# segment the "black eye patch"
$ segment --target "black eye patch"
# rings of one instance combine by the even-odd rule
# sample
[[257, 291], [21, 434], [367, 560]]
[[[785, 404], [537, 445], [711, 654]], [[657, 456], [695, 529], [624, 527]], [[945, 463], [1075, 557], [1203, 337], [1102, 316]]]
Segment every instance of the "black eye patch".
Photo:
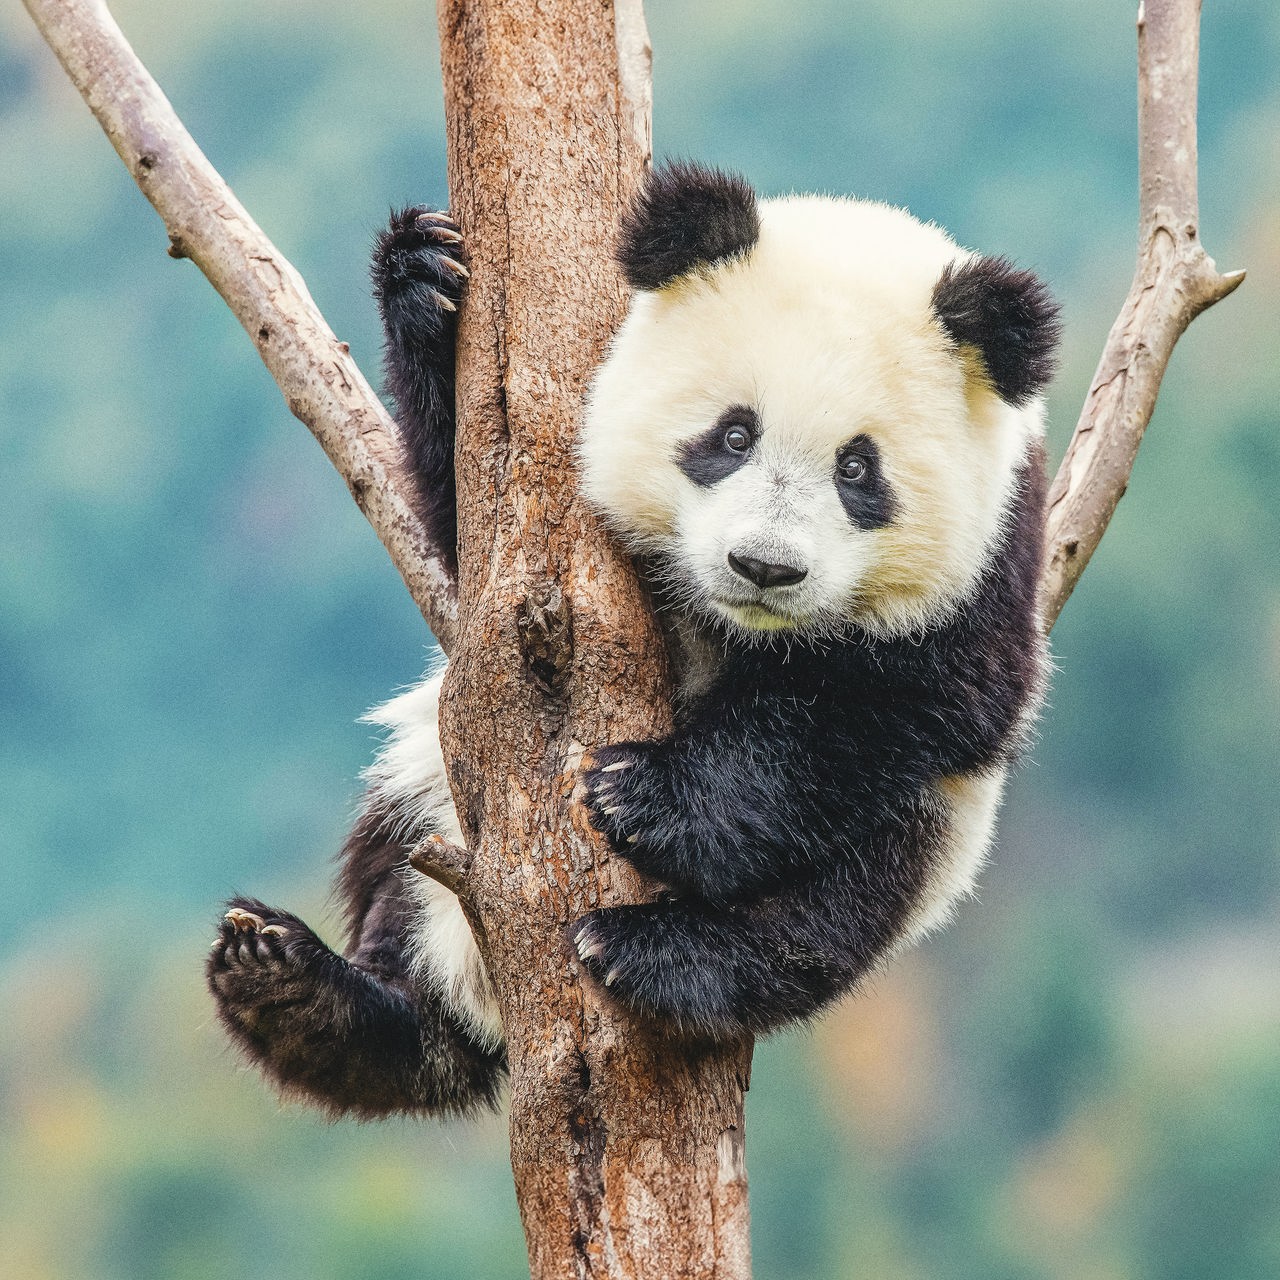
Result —
[[[870, 435], [860, 434], [845, 444], [837, 453], [834, 480], [840, 499], [850, 520], [857, 527], [868, 531], [891, 523], [895, 508], [894, 494], [884, 474], [878, 447]], [[850, 478], [842, 472], [857, 473], [856, 478]], [[846, 464], [861, 463], [861, 467]]]
[[760, 433], [759, 417], [751, 407], [738, 405], [725, 410], [710, 429], [681, 445], [675, 459], [679, 467], [692, 482], [702, 487], [710, 487], [732, 474], [746, 462]]

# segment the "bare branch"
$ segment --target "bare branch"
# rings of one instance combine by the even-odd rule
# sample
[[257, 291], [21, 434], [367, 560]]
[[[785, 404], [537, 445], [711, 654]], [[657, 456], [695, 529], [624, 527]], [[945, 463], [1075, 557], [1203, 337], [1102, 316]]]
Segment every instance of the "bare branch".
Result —
[[1042, 601], [1045, 630], [1051, 628], [1103, 534], [1125, 489], [1173, 347], [1195, 316], [1233, 291], [1244, 279], [1244, 271], [1220, 275], [1198, 239], [1196, 116], [1200, 0], [1146, 0], [1138, 15], [1139, 149], [1140, 186], [1139, 257], [1130, 292], [1111, 330], [1072, 439], [1050, 492]]
[[337, 341], [294, 268], [257, 226], [185, 130], [159, 86], [140, 63], [102, 0], [23, 0], [32, 17], [168, 231], [171, 256], [191, 258], [230, 307], [255, 344], [293, 414], [311, 430], [341, 475], [389, 554], [442, 648], [451, 648], [456, 628], [456, 586], [446, 562], [431, 544], [411, 505], [412, 482], [401, 463], [394, 424], [352, 359], [346, 343]]
[[643, 0], [614, 0], [615, 32], [618, 60], [619, 106], [618, 111], [620, 130], [631, 135], [626, 145], [631, 145], [644, 157], [652, 156], [652, 50], [643, 9]]

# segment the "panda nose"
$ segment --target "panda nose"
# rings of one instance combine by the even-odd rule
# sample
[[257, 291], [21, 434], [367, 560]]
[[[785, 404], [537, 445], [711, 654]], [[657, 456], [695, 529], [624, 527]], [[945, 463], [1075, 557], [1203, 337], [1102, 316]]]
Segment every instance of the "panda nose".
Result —
[[767, 563], [760, 560], [730, 552], [728, 556], [728, 563], [737, 574], [749, 580], [761, 588], [793, 585], [803, 580], [807, 575], [807, 569], [788, 565]]

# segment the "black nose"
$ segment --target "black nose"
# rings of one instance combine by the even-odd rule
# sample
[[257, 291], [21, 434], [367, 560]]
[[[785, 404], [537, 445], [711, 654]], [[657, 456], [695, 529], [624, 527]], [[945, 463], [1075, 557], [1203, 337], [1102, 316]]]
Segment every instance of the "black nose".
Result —
[[786, 565], [766, 563], [750, 557], [729, 553], [728, 562], [731, 568], [738, 574], [762, 588], [793, 585], [803, 580], [807, 575], [807, 569]]

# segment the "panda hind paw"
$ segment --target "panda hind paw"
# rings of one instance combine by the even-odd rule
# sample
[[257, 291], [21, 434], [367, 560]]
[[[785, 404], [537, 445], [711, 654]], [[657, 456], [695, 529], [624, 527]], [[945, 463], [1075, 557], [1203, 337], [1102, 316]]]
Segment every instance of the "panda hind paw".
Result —
[[626, 954], [627, 948], [628, 923], [625, 908], [606, 908], [587, 913], [572, 926], [572, 938], [579, 960], [592, 979], [607, 988], [619, 986], [618, 995], [625, 995], [630, 987]]
[[284, 977], [291, 970], [300, 972], [309, 968], [314, 960], [332, 953], [298, 917], [271, 908], [253, 899], [232, 899], [219, 925], [218, 934], [212, 946], [207, 967], [209, 980], [216, 996], [226, 1005], [233, 1006], [248, 992], [240, 990], [243, 978], [252, 982], [255, 1001], [262, 999], [261, 983]]

